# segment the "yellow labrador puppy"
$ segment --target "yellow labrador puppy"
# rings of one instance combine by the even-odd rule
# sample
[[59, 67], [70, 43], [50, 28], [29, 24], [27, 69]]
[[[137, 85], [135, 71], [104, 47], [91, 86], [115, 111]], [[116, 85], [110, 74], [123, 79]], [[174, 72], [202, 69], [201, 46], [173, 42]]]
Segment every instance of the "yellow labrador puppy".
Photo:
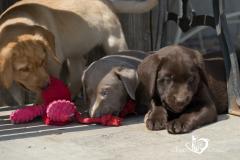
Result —
[[3, 85], [7, 87], [11, 86], [13, 80], [24, 86], [24, 87], [37, 93], [43, 88], [47, 86], [49, 81], [49, 74], [58, 77], [62, 63], [69, 58], [70, 66], [70, 88], [73, 94], [77, 94], [81, 86], [81, 75], [87, 61], [82, 57], [97, 45], [102, 45], [106, 53], [109, 54], [128, 49], [121, 26], [115, 12], [126, 12], [139, 13], [148, 11], [157, 4], [157, 0], [134, 1], [108, 0], [22, 0], [12, 6], [1, 15], [0, 20], [0, 80]]

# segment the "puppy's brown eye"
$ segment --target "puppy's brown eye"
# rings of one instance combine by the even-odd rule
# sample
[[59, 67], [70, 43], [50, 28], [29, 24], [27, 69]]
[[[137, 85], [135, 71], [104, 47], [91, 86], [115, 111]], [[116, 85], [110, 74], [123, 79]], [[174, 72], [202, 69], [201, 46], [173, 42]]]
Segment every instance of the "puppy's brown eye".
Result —
[[104, 98], [105, 97], [108, 95], [109, 91], [107, 89], [103, 89], [101, 92], [101, 94]]
[[47, 51], [46, 47], [43, 47], [43, 52], [47, 53]]
[[188, 83], [193, 83], [195, 80], [195, 76], [191, 76], [188, 80]]
[[19, 69], [19, 71], [24, 72], [28, 72], [29, 70], [29, 68], [28, 67], [24, 67], [24, 68]]
[[169, 83], [173, 80], [173, 76], [166, 76], [162, 78], [158, 81], [161, 83]]
[[41, 60], [40, 66], [44, 66], [46, 64], [44, 60], [42, 62]]

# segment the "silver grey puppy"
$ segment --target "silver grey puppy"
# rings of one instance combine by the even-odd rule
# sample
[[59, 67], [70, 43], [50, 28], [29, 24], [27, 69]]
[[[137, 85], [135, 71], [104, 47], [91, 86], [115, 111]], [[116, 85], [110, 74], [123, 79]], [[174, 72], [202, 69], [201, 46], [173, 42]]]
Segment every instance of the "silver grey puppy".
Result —
[[99, 117], [105, 114], [113, 114], [118, 115], [124, 106], [127, 102], [129, 97], [135, 101], [135, 94], [138, 84], [138, 78], [136, 70], [139, 64], [147, 55], [146, 53], [139, 51], [123, 51], [125, 52], [120, 52], [116, 55], [112, 55], [104, 57], [92, 63], [84, 72], [82, 79], [83, 89], [83, 93], [86, 104], [89, 108], [89, 115], [92, 117]]

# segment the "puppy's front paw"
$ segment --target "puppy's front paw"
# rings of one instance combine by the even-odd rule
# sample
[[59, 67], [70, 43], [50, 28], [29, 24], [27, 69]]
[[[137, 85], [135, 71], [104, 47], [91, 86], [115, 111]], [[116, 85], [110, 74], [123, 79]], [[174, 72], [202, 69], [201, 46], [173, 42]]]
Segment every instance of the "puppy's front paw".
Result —
[[152, 110], [148, 110], [150, 111], [145, 115], [144, 121], [146, 125], [147, 129], [152, 130], [159, 130], [164, 129], [166, 128], [167, 120], [167, 115], [165, 109], [161, 107], [157, 107], [159, 108], [155, 108], [152, 112]]
[[169, 122], [168, 121], [167, 128], [168, 132], [172, 134], [178, 134], [187, 133], [193, 130], [193, 125], [187, 121], [180, 118], [179, 119], [175, 119]]

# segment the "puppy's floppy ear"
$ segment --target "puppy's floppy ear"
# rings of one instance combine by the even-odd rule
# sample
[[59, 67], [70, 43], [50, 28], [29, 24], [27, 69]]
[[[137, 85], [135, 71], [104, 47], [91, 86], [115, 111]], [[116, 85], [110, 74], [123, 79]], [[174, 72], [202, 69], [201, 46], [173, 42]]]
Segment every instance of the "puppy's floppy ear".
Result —
[[207, 74], [206, 73], [204, 61], [202, 54], [198, 51], [194, 50], [193, 52], [194, 54], [194, 58], [193, 60], [194, 62], [197, 66], [201, 79], [204, 83], [208, 86]]
[[138, 72], [139, 79], [141, 84], [143, 88], [146, 93], [145, 93], [148, 98], [151, 98], [153, 95], [155, 91], [155, 86], [157, 75], [157, 73], [165, 58], [158, 53], [155, 53], [145, 58], [142, 62], [138, 67], [137, 74]]
[[44, 28], [39, 26], [33, 26], [34, 34], [39, 35], [43, 38], [45, 47], [46, 48], [43, 48], [47, 50], [47, 54], [48, 52], [52, 58], [59, 63], [60, 63], [60, 61], [57, 57], [56, 55], [55, 40], [54, 36], [51, 32]]
[[131, 99], [135, 100], [135, 94], [138, 84], [138, 78], [137, 71], [134, 69], [127, 68], [123, 67], [117, 67], [115, 70], [115, 74], [119, 77], [123, 84], [128, 94], [131, 98]]
[[0, 57], [0, 80], [3, 86], [7, 88], [8, 88], [12, 85], [13, 81], [13, 69], [11, 61], [11, 58], [9, 57]]

